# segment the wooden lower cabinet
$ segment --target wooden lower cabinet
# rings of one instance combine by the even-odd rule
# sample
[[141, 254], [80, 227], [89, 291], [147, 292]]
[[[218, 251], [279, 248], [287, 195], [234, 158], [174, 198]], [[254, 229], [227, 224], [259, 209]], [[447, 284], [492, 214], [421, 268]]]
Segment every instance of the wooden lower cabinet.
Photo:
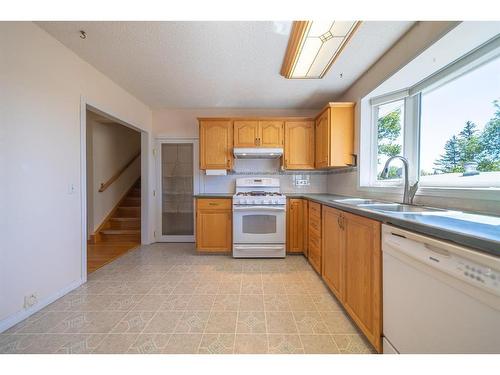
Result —
[[287, 223], [286, 244], [287, 253], [304, 253], [305, 245], [304, 227], [306, 224], [304, 216], [305, 206], [306, 200], [291, 198], [287, 200], [287, 206], [286, 219]]
[[330, 207], [324, 206], [322, 212], [323, 215], [322, 220], [323, 233], [322, 240], [322, 276], [325, 282], [339, 300], [343, 300], [344, 278], [344, 234], [341, 225], [342, 212], [336, 209]]
[[212, 199], [198, 198], [196, 201], [196, 250], [200, 252], [205, 252], [209, 253], [216, 252], [232, 252], [232, 199]]
[[381, 248], [381, 223], [376, 221], [348, 213], [342, 213], [345, 219], [343, 224], [344, 240], [345, 271], [343, 304], [349, 314], [378, 352], [382, 352], [382, 344], [381, 340], [382, 330], [382, 271]]
[[380, 222], [325, 206], [322, 210], [323, 237], [322, 246], [322, 276], [325, 282], [342, 304], [346, 311], [378, 352], [382, 352], [382, 298], [381, 291], [382, 283], [381, 244], [380, 234], [381, 226]]
[[307, 255], [309, 262], [316, 271], [316, 272], [321, 273], [322, 252], [321, 227], [321, 204], [314, 202], [309, 202], [308, 217], [308, 255]]

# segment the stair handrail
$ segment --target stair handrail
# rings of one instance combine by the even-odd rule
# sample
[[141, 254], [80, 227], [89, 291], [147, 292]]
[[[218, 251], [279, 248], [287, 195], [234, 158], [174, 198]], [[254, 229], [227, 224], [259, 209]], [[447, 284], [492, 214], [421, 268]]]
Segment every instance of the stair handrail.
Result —
[[125, 171], [136, 159], [140, 157], [141, 153], [141, 151], [140, 151], [130, 159], [126, 164], [105, 183], [101, 183], [100, 187], [98, 191], [100, 192], [104, 192], [108, 187], [122, 175]]

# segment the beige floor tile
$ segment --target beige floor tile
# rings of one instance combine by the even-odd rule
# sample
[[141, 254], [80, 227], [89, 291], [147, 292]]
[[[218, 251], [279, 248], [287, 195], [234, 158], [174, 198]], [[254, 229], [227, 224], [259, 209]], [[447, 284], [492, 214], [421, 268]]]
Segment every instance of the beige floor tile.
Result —
[[306, 282], [304, 283], [306, 291], [311, 294], [328, 293], [329, 293], [328, 287], [321, 281], [316, 281], [318, 282]]
[[172, 294], [194, 294], [194, 292], [199, 283], [195, 282], [182, 282], [181, 280], [181, 282], [177, 284], [177, 285], [172, 292]]
[[292, 282], [284, 283], [286, 292], [288, 294], [307, 294], [309, 293], [304, 283], [300, 281], [295, 281], [297, 282]]
[[216, 295], [193, 295], [192, 298], [186, 307], [186, 310], [195, 311], [210, 311], [212, 307], [215, 300]]
[[310, 354], [334, 354], [339, 353], [338, 348], [333, 339], [330, 335], [299, 335], [304, 348], [305, 353]]
[[292, 312], [274, 312], [266, 312], [267, 333], [290, 334], [294, 334], [298, 333], [294, 318]]
[[332, 335], [333, 338], [339, 349], [341, 354], [368, 354], [375, 353], [374, 349], [370, 345], [361, 335], [355, 334], [339, 334], [337, 335]]
[[286, 290], [283, 282], [263, 282], [263, 293], [266, 294], [285, 294]]
[[163, 353], [174, 354], [197, 354], [200, 344], [202, 338], [202, 334], [172, 334], [167, 344], [164, 349]]
[[135, 307], [142, 299], [145, 295], [115, 295], [111, 296], [106, 296], [110, 299], [108, 303], [104, 310], [115, 311], [128, 311]]
[[266, 334], [236, 334], [235, 338], [234, 351], [235, 354], [268, 354], [268, 340]]
[[48, 331], [50, 333], [109, 333], [114, 326], [126, 315], [126, 312], [110, 311], [104, 311], [102, 312], [75, 312], [70, 314], [70, 315]]
[[240, 297], [239, 310], [242, 311], [264, 311], [264, 299], [263, 295], [259, 294], [242, 294]]
[[264, 273], [261, 275], [263, 284], [283, 283], [284, 281], [282, 277], [282, 274], [277, 272], [266, 272], [268, 273]]
[[42, 309], [24, 320], [5, 331], [0, 336], [4, 334], [11, 334], [16, 333], [22, 330], [22, 329], [43, 317], [49, 313], [46, 309]]
[[165, 298], [165, 299], [159, 310], [162, 311], [182, 311], [186, 310], [187, 307], [193, 297], [192, 295], [170, 295]]
[[340, 305], [333, 295], [329, 293], [321, 293], [319, 294], [312, 294], [310, 295], [318, 311], [342, 311], [342, 309]]
[[148, 292], [148, 294], [161, 295], [170, 295], [174, 290], [179, 283], [179, 281], [163, 280], [154, 284], [152, 287]]
[[195, 288], [194, 294], [217, 294], [219, 289], [220, 282], [216, 281], [204, 281], [202, 280], [199, 285]]
[[112, 330], [111, 333], [141, 333], [146, 326], [151, 320], [155, 314], [154, 312], [146, 311], [133, 311], [126, 314], [122, 320], [118, 322]]
[[290, 308], [287, 295], [283, 294], [270, 294], [266, 295], [265, 293], [264, 298], [264, 305], [265, 311], [291, 311]]
[[97, 347], [92, 353], [99, 354], [116, 354], [123, 353], [127, 352], [130, 346], [137, 340], [138, 334], [108, 334], [104, 339]]
[[260, 311], [240, 311], [238, 314], [236, 333], [266, 333], [266, 320], [264, 312]]
[[337, 334], [358, 333], [354, 325], [349, 319], [344, 312], [338, 311], [322, 311], [320, 313], [331, 334]]
[[218, 294], [215, 299], [214, 303], [212, 307], [212, 311], [238, 311], [239, 307], [240, 299], [240, 294]]
[[72, 312], [48, 312], [40, 318], [26, 324], [22, 327], [16, 330], [16, 333], [46, 333], [48, 332], [67, 318], [73, 314]]
[[54, 352], [57, 354], [88, 354], [93, 352], [102, 341], [106, 338], [107, 334], [62, 334], [60, 335], [45, 335], [46, 337], [50, 337], [54, 340], [57, 336], [61, 343], [60, 347]]
[[166, 347], [170, 338], [171, 334], [140, 334], [137, 338], [135, 342], [129, 347], [127, 353], [134, 354], [157, 354], [166, 352]]
[[263, 294], [263, 286], [262, 281], [254, 280], [256, 281], [242, 281], [241, 286], [241, 293], [244, 294]]
[[288, 298], [291, 310], [294, 311], [315, 311], [316, 307], [312, 299], [309, 295], [305, 294], [288, 294]]
[[147, 295], [143, 296], [141, 300], [132, 308], [132, 311], [145, 311], [154, 312], [158, 311], [167, 299], [165, 295], [158, 294], [156, 295]]
[[205, 329], [205, 333], [235, 333], [236, 329], [237, 312], [227, 312], [211, 311], [209, 319], [207, 325]]
[[300, 334], [328, 334], [329, 332], [328, 328], [321, 316], [319, 312], [315, 311], [294, 311], [293, 313], [297, 328]]
[[124, 295], [143, 294], [147, 294], [152, 288], [154, 284], [151, 282], [120, 282], [113, 285], [111, 285], [103, 291], [103, 294], [120, 294]]
[[269, 348], [269, 353], [276, 354], [303, 354], [304, 350], [299, 335], [269, 334], [268, 336]]
[[219, 287], [218, 294], [240, 294], [241, 292], [241, 281], [231, 282], [233, 281], [229, 282], [224, 281], [219, 284]]
[[175, 329], [175, 333], [203, 333], [209, 317], [209, 311], [187, 311], [184, 312]]
[[152, 319], [144, 329], [143, 333], [173, 333], [182, 315], [176, 311], [169, 312], [165, 311], [161, 311], [156, 313]]
[[204, 334], [201, 341], [198, 353], [201, 354], [231, 354], [234, 348], [235, 334]]

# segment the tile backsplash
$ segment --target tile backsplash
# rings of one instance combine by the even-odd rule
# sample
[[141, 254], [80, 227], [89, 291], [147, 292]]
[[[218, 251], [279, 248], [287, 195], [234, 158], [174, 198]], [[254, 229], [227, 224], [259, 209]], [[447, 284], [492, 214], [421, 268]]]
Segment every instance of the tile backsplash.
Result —
[[[200, 181], [200, 193], [234, 193], [235, 187], [235, 179], [240, 178], [262, 176], [276, 178], [280, 178], [281, 187], [281, 191], [285, 193], [305, 192], [308, 193], [323, 193], [327, 192], [327, 183], [328, 173], [325, 171], [282, 171], [280, 167], [280, 159], [244, 160], [240, 160], [236, 159], [234, 165], [234, 171], [229, 172], [227, 176], [208, 176], [201, 172]], [[303, 185], [298, 185], [294, 184], [294, 180], [308, 180], [309, 184]]]

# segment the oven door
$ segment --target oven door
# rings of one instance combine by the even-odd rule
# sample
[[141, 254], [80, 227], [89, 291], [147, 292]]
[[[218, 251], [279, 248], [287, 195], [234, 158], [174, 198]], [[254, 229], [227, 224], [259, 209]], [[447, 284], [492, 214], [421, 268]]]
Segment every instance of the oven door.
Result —
[[233, 242], [236, 244], [281, 244], [285, 243], [285, 205], [275, 206], [242, 206], [233, 206]]

